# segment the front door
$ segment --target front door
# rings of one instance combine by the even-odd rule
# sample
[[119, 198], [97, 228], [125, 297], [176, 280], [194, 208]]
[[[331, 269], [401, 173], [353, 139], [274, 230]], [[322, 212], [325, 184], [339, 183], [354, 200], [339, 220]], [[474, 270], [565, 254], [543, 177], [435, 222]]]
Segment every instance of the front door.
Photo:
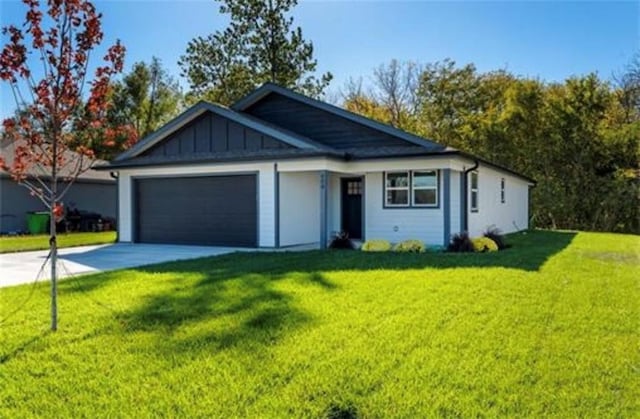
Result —
[[358, 239], [362, 239], [362, 206], [363, 182], [363, 178], [343, 178], [341, 183], [342, 197], [342, 230], [348, 234], [349, 238]]

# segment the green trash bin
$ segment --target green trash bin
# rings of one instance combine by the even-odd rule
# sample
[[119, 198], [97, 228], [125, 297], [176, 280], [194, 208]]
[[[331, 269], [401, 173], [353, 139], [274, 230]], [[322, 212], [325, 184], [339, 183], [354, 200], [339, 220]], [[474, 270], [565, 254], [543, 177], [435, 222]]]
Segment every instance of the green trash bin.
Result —
[[27, 221], [28, 231], [32, 234], [43, 234], [47, 232], [47, 228], [49, 223], [49, 212], [29, 212], [27, 215]]

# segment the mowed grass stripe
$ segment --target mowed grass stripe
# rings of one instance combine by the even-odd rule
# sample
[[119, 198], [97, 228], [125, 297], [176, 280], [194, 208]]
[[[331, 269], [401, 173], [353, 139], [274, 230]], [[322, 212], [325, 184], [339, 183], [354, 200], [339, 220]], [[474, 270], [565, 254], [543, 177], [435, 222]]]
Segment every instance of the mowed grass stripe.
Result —
[[[631, 417], [640, 415], [640, 297], [638, 237], [608, 234], [537, 231], [509, 236], [513, 248], [493, 254], [369, 254], [353, 251], [236, 254], [101, 274], [61, 283], [61, 331], [48, 334], [48, 287], [40, 287], [27, 308], [2, 327], [0, 377], [3, 387], [0, 416], [108, 416], [321, 417], [343, 413], [367, 417], [477, 416]], [[28, 291], [27, 287], [0, 289], [0, 316]]]

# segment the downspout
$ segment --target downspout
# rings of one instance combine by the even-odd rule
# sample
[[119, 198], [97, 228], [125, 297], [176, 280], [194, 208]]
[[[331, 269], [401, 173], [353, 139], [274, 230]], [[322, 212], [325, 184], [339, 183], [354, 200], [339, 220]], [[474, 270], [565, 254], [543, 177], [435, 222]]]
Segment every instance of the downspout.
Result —
[[531, 227], [532, 207], [532, 190], [537, 187], [537, 183], [533, 183], [528, 189], [528, 206], [527, 211], [528, 209], [527, 220], [527, 225], [526, 227], [528, 231]]
[[475, 160], [473, 166], [463, 171], [463, 183], [464, 187], [463, 194], [463, 214], [464, 214], [462, 230], [466, 232], [468, 231], [468, 174], [475, 170], [479, 167], [479, 161]]
[[119, 188], [120, 190], [119, 181], [119, 176], [118, 172], [112, 172], [114, 171], [110, 172], [110, 177], [116, 180], [116, 235], [116, 242], [119, 242], [120, 220], [119, 216], [120, 212], [119, 203]]

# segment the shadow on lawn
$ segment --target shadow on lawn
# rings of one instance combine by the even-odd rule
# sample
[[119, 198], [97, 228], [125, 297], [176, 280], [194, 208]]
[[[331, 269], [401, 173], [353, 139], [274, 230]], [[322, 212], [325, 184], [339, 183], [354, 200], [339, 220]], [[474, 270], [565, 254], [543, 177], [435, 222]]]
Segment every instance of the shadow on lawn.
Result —
[[49, 333], [47, 330], [46, 332], [42, 332], [25, 340], [9, 351], [5, 353], [0, 354], [0, 365], [5, 363], [26, 350], [33, 345], [39, 342], [45, 335]]
[[[293, 306], [291, 296], [275, 288], [276, 282], [282, 275], [273, 276], [268, 274], [252, 273], [236, 264], [223, 267], [213, 266], [209, 270], [203, 269], [202, 260], [193, 264], [184, 261], [177, 266], [166, 265], [165, 269], [157, 267], [141, 268], [141, 272], [168, 272], [176, 274], [169, 289], [151, 296], [140, 306], [131, 311], [119, 314], [118, 317], [126, 332], [132, 332], [150, 330], [163, 332], [165, 339], [159, 350], [165, 350], [222, 349], [234, 346], [251, 348], [244, 344], [248, 342], [268, 344], [278, 340], [283, 334], [310, 320], [309, 314]], [[335, 289], [336, 285], [328, 281], [318, 272], [297, 275], [297, 281], [319, 287], [327, 292]], [[195, 326], [193, 333], [181, 331], [180, 336], [173, 335], [179, 326]], [[182, 275], [191, 275], [197, 272], [202, 278], [198, 280], [182, 281]]]
[[[151, 330], [160, 331], [168, 344], [158, 345], [171, 351], [199, 347], [211, 349], [239, 345], [247, 341], [268, 343], [276, 340], [284, 333], [310, 321], [310, 316], [294, 306], [291, 294], [278, 289], [277, 282], [285, 277], [300, 285], [317, 287], [325, 292], [331, 292], [338, 287], [321, 273], [342, 270], [361, 271], [383, 269], [397, 270], [431, 268], [439, 269], [500, 267], [533, 271], [539, 270], [547, 260], [569, 246], [575, 234], [566, 232], [535, 231], [527, 234], [517, 234], [509, 237], [513, 247], [504, 251], [490, 254], [447, 254], [443, 253], [409, 254], [387, 253], [383, 255], [351, 251], [322, 251], [273, 253], [269, 252], [243, 253], [153, 265], [136, 269], [136, 272], [170, 274], [169, 282], [163, 282], [162, 291], [150, 294], [141, 306], [117, 315], [126, 332]], [[62, 284], [66, 291], [90, 291], [105, 285], [118, 275], [104, 274]], [[179, 334], [173, 334], [180, 326], [194, 326], [192, 335], [182, 329]]]

